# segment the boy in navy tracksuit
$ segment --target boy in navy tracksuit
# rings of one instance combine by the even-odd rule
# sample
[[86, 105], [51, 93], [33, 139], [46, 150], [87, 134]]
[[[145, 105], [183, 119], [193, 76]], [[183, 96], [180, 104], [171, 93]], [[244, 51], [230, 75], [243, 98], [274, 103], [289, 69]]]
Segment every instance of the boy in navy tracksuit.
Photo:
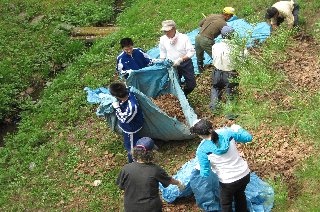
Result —
[[131, 38], [122, 38], [120, 42], [121, 47], [123, 51], [117, 58], [117, 65], [116, 70], [120, 76], [125, 76], [123, 77], [127, 78], [131, 71], [134, 70], [138, 70], [143, 68], [151, 64], [153, 62], [152, 61], [148, 54], [145, 53], [142, 49], [133, 47], [133, 42]]
[[124, 146], [128, 153], [128, 161], [129, 163], [133, 162], [131, 151], [136, 144], [137, 140], [140, 138], [138, 134], [142, 127], [144, 120], [143, 114], [138, 102], [134, 94], [128, 90], [124, 83], [117, 82], [110, 84], [110, 93], [118, 99], [118, 101], [112, 103], [113, 108], [114, 107], [118, 121], [119, 127], [122, 129], [124, 138]]

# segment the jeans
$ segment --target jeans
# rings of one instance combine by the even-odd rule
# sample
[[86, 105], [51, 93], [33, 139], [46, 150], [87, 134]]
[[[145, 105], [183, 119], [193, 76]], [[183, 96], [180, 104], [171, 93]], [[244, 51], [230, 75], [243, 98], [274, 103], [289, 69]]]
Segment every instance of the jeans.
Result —
[[206, 52], [212, 59], [212, 47], [214, 43], [213, 39], [210, 39], [206, 37], [199, 34], [198, 34], [195, 39], [195, 46], [197, 61], [197, 65], [199, 66], [203, 66], [204, 56], [204, 52]]
[[220, 185], [220, 200], [222, 211], [223, 212], [232, 212], [232, 205], [233, 199], [235, 202], [235, 211], [238, 212], [247, 212], [247, 203], [246, 199], [245, 190], [247, 185], [250, 181], [250, 174], [249, 174], [239, 180], [236, 181], [231, 183], [219, 183]]
[[209, 107], [213, 110], [215, 109], [221, 100], [222, 99], [222, 95], [223, 89], [225, 89], [227, 97], [228, 100], [232, 100], [233, 96], [237, 93], [237, 88], [239, 84], [239, 83], [235, 82], [239, 74], [235, 71], [224, 71], [217, 69], [215, 69], [212, 74], [212, 78], [213, 82], [211, 93], [211, 101]]

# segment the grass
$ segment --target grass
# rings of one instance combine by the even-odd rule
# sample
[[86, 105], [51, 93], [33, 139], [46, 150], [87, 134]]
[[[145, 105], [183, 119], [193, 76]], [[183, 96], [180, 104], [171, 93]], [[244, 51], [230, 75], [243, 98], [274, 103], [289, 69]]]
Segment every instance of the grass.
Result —
[[[53, 1], [40, 1], [12, 2], [16, 6], [9, 11], [2, 10], [10, 19], [1, 19], [7, 28], [11, 26], [8, 22], [15, 23], [11, 31], [0, 33], [1, 38], [6, 38], [7, 44], [1, 43], [10, 54], [1, 64], [1, 68], [9, 71], [1, 73], [0, 80], [6, 82], [5, 87], [1, 87], [6, 95], [2, 96], [5, 114], [11, 111], [12, 105], [7, 103], [33, 81], [48, 79], [50, 61], [68, 62], [69, 66], [52, 80], [52, 84], [43, 90], [40, 100], [35, 104], [27, 105], [27, 110], [22, 113], [18, 133], [6, 136], [6, 146], [0, 149], [0, 208], [4, 211], [37, 210], [78, 210], [99, 211], [103, 210], [116, 211], [121, 208], [121, 193], [114, 183], [121, 166], [126, 163], [126, 154], [122, 146], [122, 138], [109, 130], [104, 121], [97, 118], [94, 113], [97, 106], [86, 104], [86, 93], [82, 90], [86, 86], [94, 88], [109, 84], [113, 79], [115, 59], [120, 50], [118, 43], [122, 37], [129, 36], [135, 41], [135, 45], [147, 50], [157, 45], [160, 35], [161, 20], [174, 19], [177, 23], [179, 32], [187, 32], [195, 29], [203, 14], [218, 13], [225, 6], [232, 6], [236, 8], [238, 16], [253, 22], [263, 21], [263, 15], [267, 6], [272, 4], [270, 0], [248, 1], [204, 1], [200, 2], [183, 0], [166, 1], [142, 0], [126, 1], [125, 5], [129, 6], [117, 19], [117, 25], [121, 26], [119, 31], [94, 44], [90, 50], [84, 51], [82, 44], [70, 41], [65, 33], [50, 27], [52, 36], [46, 37], [42, 33], [51, 22], [58, 23], [65, 21], [72, 24], [87, 25], [107, 19], [98, 8], [96, 16], [84, 23], [83, 15], [91, 12], [90, 5], [94, 8], [101, 7], [90, 0], [80, 11], [74, 5], [78, 2], [69, 0], [65, 3]], [[306, 140], [312, 140], [315, 144], [319, 143], [318, 119], [312, 117], [319, 117], [319, 94], [309, 96], [304, 93], [296, 93], [284, 86], [285, 75], [273, 69], [272, 64], [278, 60], [285, 60], [283, 52], [291, 42], [290, 37], [295, 33], [281, 28], [277, 33], [262, 46], [260, 56], [253, 56], [240, 68], [242, 97], [236, 105], [222, 110], [232, 110], [240, 112], [244, 117], [240, 123], [254, 130], [265, 120], [272, 120], [271, 125], [277, 126], [281, 125], [288, 126], [295, 125]], [[292, 202], [288, 202], [288, 187], [281, 180], [267, 179], [275, 188], [275, 211], [314, 211], [319, 208], [318, 181], [319, 158], [315, 156], [304, 163], [296, 174], [299, 183], [302, 187], [302, 191]], [[196, 147], [195, 143], [190, 142], [182, 143], [163, 144], [161, 155], [168, 160], [163, 165], [171, 175], [185, 162], [191, 158]], [[296, 109], [279, 113], [279, 107], [274, 107], [269, 96], [259, 101], [254, 96], [279, 91], [291, 96]], [[208, 98], [195, 94], [191, 95], [191, 104], [196, 105], [205, 111]], [[46, 14], [45, 22], [35, 26], [30, 26], [28, 19], [39, 14]], [[313, 5], [302, 1], [303, 6], [302, 15], [308, 16], [307, 12]], [[26, 10], [27, 16], [21, 24], [17, 19], [17, 14]], [[26, 78], [15, 81], [21, 74], [18, 67], [23, 67]], [[10, 35], [17, 35], [22, 42], [18, 43], [14, 40], [8, 40]], [[93, 180], [102, 180], [102, 184], [97, 187], [92, 186]], [[176, 154], [177, 145], [187, 156]], [[3, 9], [10, 6], [9, 1], [5, 1]], [[34, 4], [42, 6], [40, 11]], [[18, 62], [17, 67], [13, 66], [13, 62]], [[27, 32], [18, 34], [25, 28]], [[30, 49], [32, 43], [37, 46]], [[35, 167], [29, 168], [33, 162]]]

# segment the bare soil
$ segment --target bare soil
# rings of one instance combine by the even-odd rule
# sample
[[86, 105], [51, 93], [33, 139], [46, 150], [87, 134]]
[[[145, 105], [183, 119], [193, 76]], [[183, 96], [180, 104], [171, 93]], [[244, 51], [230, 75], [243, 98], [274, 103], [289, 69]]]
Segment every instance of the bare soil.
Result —
[[320, 74], [319, 55], [320, 47], [313, 37], [310, 36], [303, 33], [301, 33], [292, 38], [295, 40], [293, 45], [286, 49], [287, 60], [279, 62], [275, 64], [275, 68], [279, 70], [284, 71], [292, 85], [300, 90], [307, 91], [309, 93], [313, 93], [317, 91], [320, 85]]

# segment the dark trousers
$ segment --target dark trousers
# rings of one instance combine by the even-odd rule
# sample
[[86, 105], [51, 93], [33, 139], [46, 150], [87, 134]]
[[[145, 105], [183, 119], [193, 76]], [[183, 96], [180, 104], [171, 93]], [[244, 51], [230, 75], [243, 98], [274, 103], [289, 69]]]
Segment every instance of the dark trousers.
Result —
[[244, 192], [247, 185], [250, 181], [250, 174], [249, 174], [244, 177], [243, 178], [232, 183], [219, 183], [220, 185], [220, 200], [222, 212], [232, 212], [232, 203], [234, 199], [235, 205], [235, 211], [238, 212], [247, 212], [247, 204], [245, 192]]
[[127, 133], [123, 132], [124, 142], [124, 146], [127, 151], [128, 163], [129, 163], [133, 162], [133, 160], [131, 152], [131, 140], [132, 142], [132, 147], [136, 146], [137, 141], [140, 139], [139, 133], [138, 132], [134, 133]]
[[185, 80], [185, 85], [183, 89], [184, 93], [186, 96], [192, 92], [196, 86], [196, 81], [194, 73], [194, 67], [191, 59], [189, 59], [183, 62], [178, 66], [176, 68], [178, 72], [178, 76], [180, 80], [182, 77], [183, 76]]
[[[299, 10], [300, 8], [298, 4], [294, 4], [294, 8], [292, 12], [292, 13], [294, 17], [294, 22], [293, 26], [296, 27], [294, 26], [298, 26], [298, 16]], [[282, 17], [278, 17], [277, 19], [277, 23], [276, 23], [278, 27], [281, 23], [285, 22], [284, 21], [284, 18]]]
[[224, 71], [217, 69], [215, 69], [212, 73], [212, 81], [213, 79], [211, 94], [211, 101], [209, 106], [213, 111], [217, 106], [217, 105], [222, 98], [222, 93], [224, 88], [228, 99], [230, 101], [237, 92], [237, 88], [239, 84], [240, 83], [236, 82], [238, 75], [239, 74], [235, 71]]

